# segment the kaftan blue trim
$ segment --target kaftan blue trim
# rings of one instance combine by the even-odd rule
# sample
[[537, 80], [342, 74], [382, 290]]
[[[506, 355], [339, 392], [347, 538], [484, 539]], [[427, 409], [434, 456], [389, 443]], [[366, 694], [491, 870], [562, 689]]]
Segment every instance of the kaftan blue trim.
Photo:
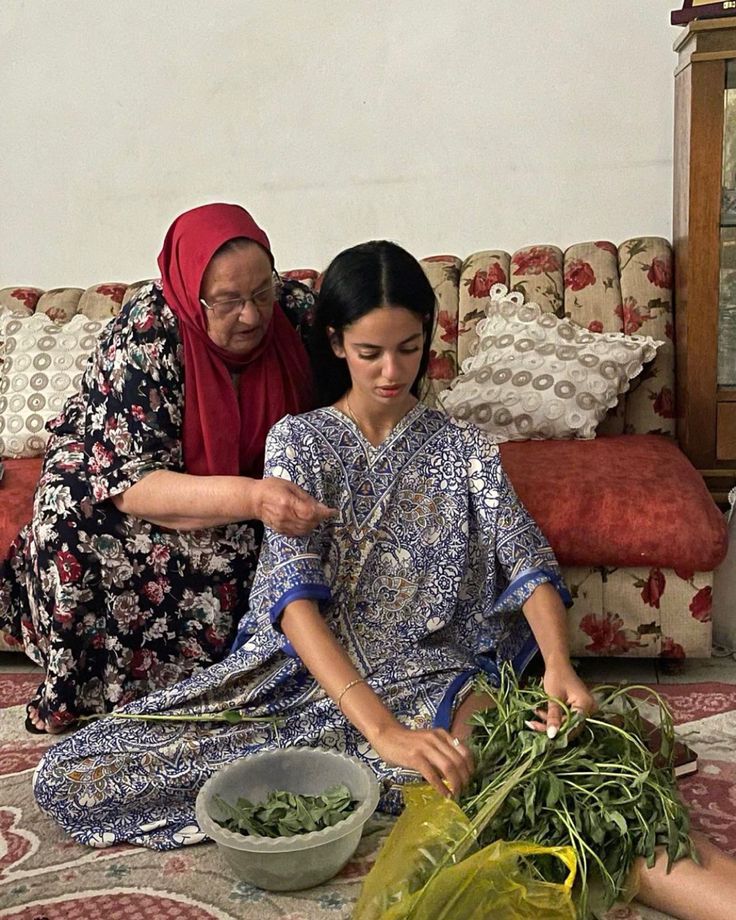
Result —
[[433, 728], [443, 728], [449, 731], [456, 697], [460, 690], [464, 687], [468, 680], [478, 673], [478, 669], [467, 669], [455, 677], [450, 684], [445, 695], [440, 703], [434, 718], [433, 723]]
[[271, 624], [281, 633], [280, 619], [288, 604], [298, 599], [310, 599], [325, 603], [331, 601], [331, 593], [329, 587], [323, 584], [306, 583], [294, 587], [285, 592], [271, 608], [269, 614]]
[[[330, 602], [330, 588], [322, 584], [306, 584], [289, 589], [274, 605], [269, 612], [271, 624], [278, 632], [282, 632], [280, 624], [280, 618], [287, 605], [297, 599], [311, 599], [324, 603]], [[251, 624], [248, 620], [245, 625], [239, 630], [231, 647], [231, 654], [237, 652], [253, 635]], [[299, 657], [289, 640], [285, 640], [282, 644], [282, 650], [288, 655], [295, 658]]]
[[494, 605], [494, 612], [499, 613], [520, 608], [541, 584], [550, 583], [558, 592], [565, 606], [569, 606], [573, 603], [570, 594], [560, 574], [551, 570], [539, 567], [526, 570], [518, 576], [507, 586]]

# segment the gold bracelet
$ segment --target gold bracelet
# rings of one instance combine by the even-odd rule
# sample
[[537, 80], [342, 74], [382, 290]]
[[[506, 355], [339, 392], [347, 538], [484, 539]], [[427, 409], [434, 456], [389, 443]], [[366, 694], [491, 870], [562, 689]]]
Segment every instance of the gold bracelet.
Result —
[[365, 683], [365, 680], [362, 678], [356, 678], [347, 683], [343, 688], [338, 695], [336, 700], [336, 704], [339, 710], [344, 713], [342, 709], [341, 702], [343, 697], [349, 690], [355, 686], [360, 683]]

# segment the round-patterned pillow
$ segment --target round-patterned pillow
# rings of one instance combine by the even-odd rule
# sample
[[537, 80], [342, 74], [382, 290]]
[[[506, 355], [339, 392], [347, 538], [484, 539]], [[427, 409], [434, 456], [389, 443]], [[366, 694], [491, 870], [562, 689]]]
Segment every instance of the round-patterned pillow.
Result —
[[7, 458], [33, 457], [43, 454], [48, 437], [44, 425], [60, 413], [67, 398], [78, 391], [87, 360], [94, 350], [98, 336], [105, 323], [77, 315], [64, 324], [56, 324], [42, 313], [26, 318], [6, 316], [0, 318], [0, 342], [2, 346], [2, 362], [0, 366], [0, 456]]
[[504, 284], [492, 286], [485, 318], [477, 324], [478, 344], [474, 354], [462, 363], [462, 372], [439, 397], [441, 405], [451, 416], [472, 422], [502, 440], [594, 438], [597, 425], [614, 405], [663, 343], [649, 337], [612, 332], [594, 333], [566, 318], [562, 319], [532, 303], [525, 303], [521, 292], [509, 292]]

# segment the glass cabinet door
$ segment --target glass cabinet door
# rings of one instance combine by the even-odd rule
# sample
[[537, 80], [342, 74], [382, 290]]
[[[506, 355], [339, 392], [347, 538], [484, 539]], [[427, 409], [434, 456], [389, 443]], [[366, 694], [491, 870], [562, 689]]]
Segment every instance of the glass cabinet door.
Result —
[[718, 385], [724, 387], [736, 387], [736, 60], [728, 60], [726, 68], [726, 84], [724, 90], [724, 116], [720, 254], [719, 320], [718, 329], [718, 366], [717, 377]]

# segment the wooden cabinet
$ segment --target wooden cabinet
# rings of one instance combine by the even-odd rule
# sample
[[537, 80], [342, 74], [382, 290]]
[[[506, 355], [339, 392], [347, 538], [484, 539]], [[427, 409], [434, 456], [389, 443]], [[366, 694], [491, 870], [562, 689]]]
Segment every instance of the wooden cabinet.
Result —
[[736, 17], [691, 22], [674, 44], [678, 57], [675, 79], [673, 240], [675, 252], [675, 282], [678, 404], [678, 439], [685, 453], [704, 476], [715, 497], [722, 502], [736, 481]]

